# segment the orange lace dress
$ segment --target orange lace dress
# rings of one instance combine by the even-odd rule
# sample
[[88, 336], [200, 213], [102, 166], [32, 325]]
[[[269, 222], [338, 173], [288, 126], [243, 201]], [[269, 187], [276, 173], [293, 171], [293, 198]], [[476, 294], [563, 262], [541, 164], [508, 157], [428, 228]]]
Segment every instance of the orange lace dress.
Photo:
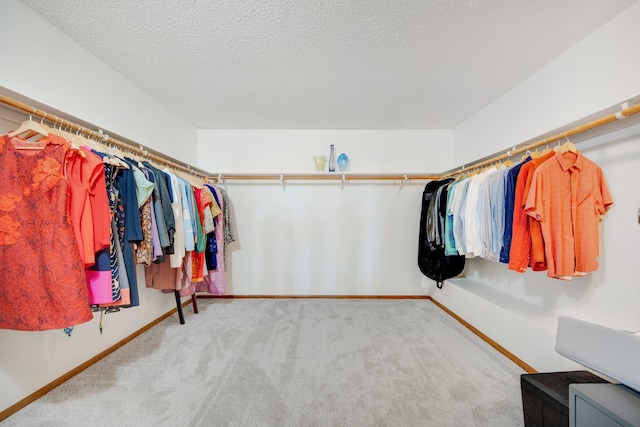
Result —
[[[69, 327], [92, 319], [83, 264], [76, 243], [69, 217], [68, 183], [64, 174], [64, 164], [68, 145], [64, 139], [52, 135], [46, 138], [42, 149], [18, 149], [7, 135], [2, 135], [0, 142], [0, 328], [19, 330], [43, 330]], [[14, 138], [17, 144], [21, 141]]]

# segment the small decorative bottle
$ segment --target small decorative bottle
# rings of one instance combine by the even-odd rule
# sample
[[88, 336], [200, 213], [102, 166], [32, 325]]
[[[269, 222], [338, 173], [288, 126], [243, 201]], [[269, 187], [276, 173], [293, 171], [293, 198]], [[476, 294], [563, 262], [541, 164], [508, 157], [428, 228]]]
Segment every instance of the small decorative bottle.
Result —
[[330, 146], [330, 154], [329, 158], [328, 171], [331, 172], [335, 172], [336, 168], [336, 161], [334, 145], [332, 143]]
[[346, 172], [348, 169], [349, 164], [349, 160], [348, 156], [344, 153], [342, 153], [338, 156], [337, 161], [337, 167], [339, 172]]

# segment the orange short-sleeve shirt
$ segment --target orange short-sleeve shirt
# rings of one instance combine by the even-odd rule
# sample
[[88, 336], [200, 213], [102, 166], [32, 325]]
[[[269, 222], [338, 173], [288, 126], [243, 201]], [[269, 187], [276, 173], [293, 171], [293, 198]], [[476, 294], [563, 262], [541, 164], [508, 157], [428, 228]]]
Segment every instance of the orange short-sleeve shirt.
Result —
[[557, 155], [537, 168], [533, 175], [530, 189], [525, 206], [526, 213], [540, 222], [545, 244], [545, 252], [548, 269], [548, 276], [567, 279], [574, 275], [586, 274], [597, 270], [599, 258], [599, 246], [598, 225], [600, 218], [613, 203], [601, 168], [580, 153], [564, 152]]

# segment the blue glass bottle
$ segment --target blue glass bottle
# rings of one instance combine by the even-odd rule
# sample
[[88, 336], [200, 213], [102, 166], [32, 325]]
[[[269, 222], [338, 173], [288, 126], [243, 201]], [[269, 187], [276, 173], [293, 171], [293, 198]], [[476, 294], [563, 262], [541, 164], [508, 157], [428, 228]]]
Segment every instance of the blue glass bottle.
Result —
[[348, 156], [344, 153], [342, 153], [338, 156], [337, 163], [338, 171], [342, 172], [346, 172], [348, 169], [349, 164], [349, 160]]

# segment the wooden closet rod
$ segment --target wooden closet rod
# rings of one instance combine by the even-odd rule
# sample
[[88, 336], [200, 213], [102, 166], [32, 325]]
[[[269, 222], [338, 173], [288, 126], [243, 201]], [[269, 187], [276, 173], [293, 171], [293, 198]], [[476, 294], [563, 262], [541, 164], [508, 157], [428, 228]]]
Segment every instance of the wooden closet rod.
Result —
[[619, 112], [599, 118], [585, 124], [580, 125], [565, 131], [534, 142], [513, 150], [508, 150], [504, 153], [483, 161], [467, 166], [461, 168], [457, 170], [442, 174], [440, 178], [446, 178], [459, 175], [465, 172], [498, 162], [519, 154], [553, 142], [560, 141], [606, 124], [612, 122], [623, 119], [632, 115], [640, 112], [640, 103], [633, 106], [621, 109]]
[[55, 124], [59, 124], [70, 128], [86, 135], [90, 135], [102, 142], [110, 144], [187, 173], [218, 182], [224, 182], [228, 180], [291, 181], [301, 180], [326, 181], [368, 180], [373, 181], [400, 181], [404, 183], [410, 180], [432, 180], [452, 177], [494, 163], [501, 161], [541, 146], [556, 142], [612, 122], [623, 119], [640, 112], [640, 104], [621, 109], [618, 113], [608, 115], [534, 142], [464, 167], [440, 174], [384, 174], [332, 173], [294, 173], [272, 174], [222, 174], [214, 175], [186, 164], [151, 152], [151, 150], [141, 145], [137, 147], [133, 144], [122, 142], [109, 136], [81, 126], [1, 94], [0, 103], [4, 104]]
[[46, 112], [1, 94], [0, 95], [0, 103], [4, 104], [13, 108], [24, 112], [32, 116], [38, 117], [51, 123], [63, 126], [86, 136], [90, 136], [104, 144], [112, 145], [158, 163], [166, 165], [174, 169], [177, 169], [192, 175], [208, 178], [210, 174], [206, 172], [188, 165], [155, 153], [151, 150], [141, 145], [136, 146], [131, 143], [122, 142], [114, 138], [95, 130], [89, 129], [65, 119]]
[[144, 146], [120, 141], [103, 133], [85, 127], [4, 95], [0, 94], [0, 103], [47, 121], [51, 123], [60, 125], [94, 138], [103, 143], [114, 146], [176, 169], [217, 182], [223, 182], [227, 180], [258, 180], [262, 181], [271, 180], [281, 181], [286, 180], [316, 180], [321, 181], [338, 180], [369, 180], [373, 181], [388, 180], [393, 180], [405, 182], [409, 180], [430, 180], [439, 178], [439, 174], [369, 174], [339, 173], [307, 173], [265, 174], [221, 174], [215, 175], [191, 166], [163, 156]]
[[300, 173], [266, 174], [220, 174], [212, 178], [218, 182], [223, 182], [227, 180], [261, 180], [284, 181], [307, 180], [328, 181], [369, 180], [373, 181], [392, 180], [405, 182], [409, 180], [431, 180], [440, 178], [438, 174], [375, 174], [331, 172], [318, 172], [314, 173]]

